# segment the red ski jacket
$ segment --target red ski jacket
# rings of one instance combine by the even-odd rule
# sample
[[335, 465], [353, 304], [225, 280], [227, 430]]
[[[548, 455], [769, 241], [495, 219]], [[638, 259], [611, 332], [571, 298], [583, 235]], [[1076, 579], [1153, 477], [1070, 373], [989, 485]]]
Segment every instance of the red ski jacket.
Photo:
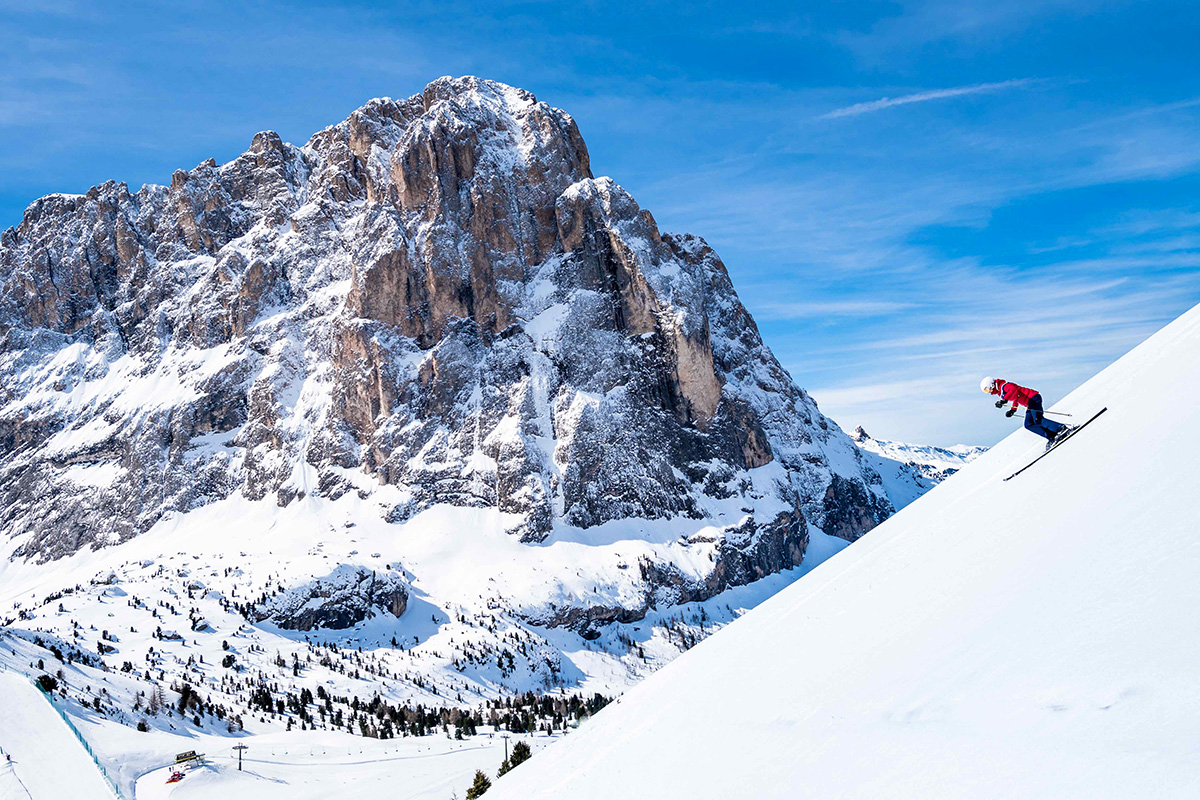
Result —
[[999, 396], [1004, 400], [1012, 403], [1014, 408], [1021, 406], [1028, 406], [1031, 399], [1039, 393], [1036, 390], [1018, 385], [1014, 383], [998, 380], [997, 384], [999, 388]]

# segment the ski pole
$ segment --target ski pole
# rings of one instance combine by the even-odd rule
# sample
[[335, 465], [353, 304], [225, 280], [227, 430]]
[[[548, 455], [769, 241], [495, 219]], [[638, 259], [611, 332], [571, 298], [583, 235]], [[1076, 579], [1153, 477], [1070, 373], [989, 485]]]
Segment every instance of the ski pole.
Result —
[[1069, 413], [1053, 411], [1044, 410], [1040, 413], [1046, 414], [1050, 414], [1068, 417], [1072, 417], [1073, 415]]

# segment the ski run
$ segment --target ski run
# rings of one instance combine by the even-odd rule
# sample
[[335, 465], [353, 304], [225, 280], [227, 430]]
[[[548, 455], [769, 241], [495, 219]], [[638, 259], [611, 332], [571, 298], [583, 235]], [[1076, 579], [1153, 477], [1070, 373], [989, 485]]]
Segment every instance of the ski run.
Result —
[[1200, 445], [1200, 308], [1193, 309], [1055, 405], [1055, 409], [1082, 415], [1107, 405], [1109, 411], [1018, 482], [1002, 479], [1037, 454], [1043, 443], [1021, 429], [849, 548], [631, 690], [589, 725], [498, 783], [488, 800], [655, 798], [1194, 798], [1200, 785], [1200, 597], [1195, 458]]

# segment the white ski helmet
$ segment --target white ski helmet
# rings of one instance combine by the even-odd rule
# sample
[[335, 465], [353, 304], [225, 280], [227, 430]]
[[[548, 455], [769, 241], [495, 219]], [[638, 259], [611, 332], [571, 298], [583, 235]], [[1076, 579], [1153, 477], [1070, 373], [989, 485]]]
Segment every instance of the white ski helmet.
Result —
[[987, 394], [993, 393], [994, 384], [996, 380], [989, 376], [990, 377], [985, 377], [981, 380], [980, 387], [983, 392]]

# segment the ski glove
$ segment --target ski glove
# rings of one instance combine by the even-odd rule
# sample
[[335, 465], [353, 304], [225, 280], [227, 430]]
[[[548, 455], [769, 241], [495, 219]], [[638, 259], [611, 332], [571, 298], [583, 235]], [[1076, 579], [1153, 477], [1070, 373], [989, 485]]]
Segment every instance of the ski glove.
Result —
[[1006, 401], [1004, 399], [1000, 399], [995, 402], [995, 407], [997, 408], [1001, 408], [1005, 405]]
[[1012, 417], [1015, 413], [1017, 409], [1014, 407], [1015, 408], [1010, 408], [1005, 414], [1006, 417]]

